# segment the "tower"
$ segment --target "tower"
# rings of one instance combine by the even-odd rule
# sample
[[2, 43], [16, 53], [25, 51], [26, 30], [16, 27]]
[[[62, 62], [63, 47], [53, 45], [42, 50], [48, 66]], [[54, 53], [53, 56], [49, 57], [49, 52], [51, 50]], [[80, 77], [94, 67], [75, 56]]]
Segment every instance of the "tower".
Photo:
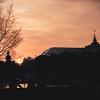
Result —
[[95, 33], [96, 35], [96, 30], [94, 28], [94, 35], [92, 44], [95, 44], [93, 45], [98, 44], [99, 44], [97, 41], [96, 37]]
[[91, 48], [92, 50], [99, 49], [100, 49], [100, 45], [96, 38], [96, 34], [95, 36], [96, 32], [96, 30], [94, 28], [94, 33], [93, 40], [90, 45], [85, 46], [85, 48]]
[[8, 50], [6, 57], [6, 62], [11, 62], [11, 58], [10, 53]]
[[93, 44], [98, 44], [95, 34], [94, 35], [93, 40]]

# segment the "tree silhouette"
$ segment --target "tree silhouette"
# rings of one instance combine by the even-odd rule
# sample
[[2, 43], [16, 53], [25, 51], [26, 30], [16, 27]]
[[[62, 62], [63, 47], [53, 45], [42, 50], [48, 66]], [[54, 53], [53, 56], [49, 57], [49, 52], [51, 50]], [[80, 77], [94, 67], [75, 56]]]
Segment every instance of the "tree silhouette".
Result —
[[16, 27], [15, 29], [15, 20], [16, 20], [13, 14], [13, 10], [12, 7], [13, 9], [13, 4], [10, 5], [9, 9], [7, 9], [6, 14], [3, 7], [2, 6], [2, 5], [4, 1], [5, 0], [0, 0], [0, 59], [2, 59], [6, 53], [6, 51], [7, 51], [11, 50], [21, 42], [22, 38], [21, 39], [20, 34], [21, 28], [17, 29]]

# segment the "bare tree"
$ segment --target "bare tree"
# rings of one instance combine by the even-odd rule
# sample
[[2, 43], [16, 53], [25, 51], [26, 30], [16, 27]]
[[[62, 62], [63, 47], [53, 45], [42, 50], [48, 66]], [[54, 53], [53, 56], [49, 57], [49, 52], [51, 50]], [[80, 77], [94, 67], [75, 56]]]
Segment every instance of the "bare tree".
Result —
[[[6, 14], [3, 13], [3, 9], [1, 5], [0, 8], [0, 61], [2, 59], [8, 50], [13, 50], [14, 46], [15, 47], [21, 42], [22, 38], [21, 39], [20, 34], [21, 28], [17, 29], [15, 27], [15, 22], [16, 20], [13, 14], [13, 9], [12, 11], [13, 5], [14, 4], [10, 5], [9, 10], [8, 8]], [[5, 1], [4, 0], [0, 0], [0, 4], [3, 4], [1, 3]]]

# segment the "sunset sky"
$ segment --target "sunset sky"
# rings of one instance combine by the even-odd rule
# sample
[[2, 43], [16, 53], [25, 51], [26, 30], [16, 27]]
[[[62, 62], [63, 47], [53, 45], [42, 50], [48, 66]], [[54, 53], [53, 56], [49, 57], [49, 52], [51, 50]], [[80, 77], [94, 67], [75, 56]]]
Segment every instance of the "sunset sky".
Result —
[[16, 53], [22, 57], [26, 57], [30, 56], [33, 57], [40, 54], [45, 50], [48, 48], [53, 47], [59, 46], [60, 47], [84, 47], [82, 46], [89, 44], [91, 41], [94, 33], [93, 31], [95, 27], [96, 31], [96, 35], [99, 42], [100, 42], [100, 0], [9, 0], [6, 2], [14, 3], [14, 15], [16, 16], [17, 20], [17, 24], [21, 26], [22, 28], [22, 34], [23, 40], [21, 44], [16, 48]]

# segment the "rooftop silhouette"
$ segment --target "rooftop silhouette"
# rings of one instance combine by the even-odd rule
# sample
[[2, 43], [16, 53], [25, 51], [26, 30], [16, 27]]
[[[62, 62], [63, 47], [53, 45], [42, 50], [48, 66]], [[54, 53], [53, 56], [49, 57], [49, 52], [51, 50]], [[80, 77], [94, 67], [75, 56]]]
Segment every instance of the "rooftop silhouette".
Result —
[[63, 47], [54, 47], [50, 48], [42, 53], [42, 55], [48, 55], [46, 56], [54, 55], [58, 55], [66, 53], [82, 53], [87, 50], [93, 51], [95, 48], [95, 50], [99, 50], [100, 49], [100, 45], [96, 38], [96, 36], [94, 33], [93, 39], [91, 43], [91, 44], [88, 45], [82, 48], [75, 48], [71, 47], [73, 48]]

